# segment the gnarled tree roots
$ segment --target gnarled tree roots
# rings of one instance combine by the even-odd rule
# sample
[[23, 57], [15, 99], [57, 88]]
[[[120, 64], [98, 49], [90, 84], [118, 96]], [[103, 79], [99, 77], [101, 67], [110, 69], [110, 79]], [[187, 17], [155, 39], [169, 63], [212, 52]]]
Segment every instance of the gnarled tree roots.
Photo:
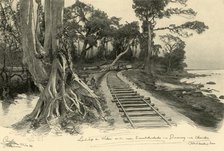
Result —
[[90, 90], [86, 84], [82, 81], [79, 78], [72, 70], [70, 66], [66, 62], [66, 60], [63, 54], [59, 54], [53, 61], [50, 75], [48, 83], [45, 88], [41, 94], [37, 104], [35, 108], [32, 113], [28, 115], [23, 119], [22, 123], [27, 122], [31, 122], [31, 126], [35, 127], [35, 123], [44, 124], [48, 124], [51, 119], [64, 117], [69, 114], [72, 115], [82, 117], [83, 121], [89, 118], [86, 116], [91, 116], [91, 118], [99, 119], [102, 114], [102, 109], [97, 97], [92, 90]]

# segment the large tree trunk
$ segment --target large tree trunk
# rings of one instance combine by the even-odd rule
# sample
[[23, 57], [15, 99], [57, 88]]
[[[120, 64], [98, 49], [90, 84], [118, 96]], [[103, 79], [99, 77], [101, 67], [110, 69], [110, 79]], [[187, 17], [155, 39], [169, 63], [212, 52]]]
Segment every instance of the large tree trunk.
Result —
[[104, 55], [105, 60], [106, 60], [108, 55], [110, 51], [109, 50], [109, 41], [106, 42], [105, 57]]
[[48, 80], [48, 74], [44, 67], [43, 63], [38, 59], [35, 57], [36, 49], [37, 49], [36, 44], [35, 30], [36, 26], [36, 20], [34, 16], [37, 15], [37, 6], [34, 0], [22, 0], [21, 3], [21, 30], [22, 38], [23, 58], [23, 63], [27, 65], [29, 72], [30, 72], [35, 83], [38, 87], [40, 91], [43, 91], [44, 87], [43, 88], [44, 83]]
[[145, 68], [144, 69], [146, 73], [151, 74], [152, 73], [151, 69], [152, 71], [152, 66], [151, 68], [152, 63], [151, 59], [152, 53], [152, 35], [151, 26], [151, 22], [148, 22], [148, 49], [146, 55], [147, 53], [145, 61]]
[[[87, 51], [89, 54], [89, 49], [90, 51], [93, 47], [94, 49], [94, 46], [90, 45], [89, 46], [87, 40], [84, 40], [84, 43], [82, 48], [81, 55], [80, 59], [81, 63], [88, 57], [87, 55]], [[87, 48], [87, 46], [88, 46], [88, 47]]]
[[170, 73], [171, 69], [171, 57], [168, 57], [168, 64], [167, 69], [167, 73]]
[[81, 58], [80, 56], [81, 61], [84, 61], [86, 58], [87, 51], [86, 46], [87, 48], [87, 43], [85, 39], [84, 41], [81, 53]]
[[63, 11], [63, 5], [64, 1], [62, 0], [45, 0], [45, 33], [44, 50], [51, 55], [50, 56], [51, 61], [53, 60], [53, 56], [55, 52], [58, 48], [58, 43], [57, 36], [62, 33], [62, 25], [63, 17], [62, 19]]
[[[40, 0], [21, 0], [21, 14], [22, 30], [21, 28], [22, 36], [22, 45], [24, 54], [24, 62], [28, 67], [29, 72], [30, 72], [35, 83], [41, 91], [40, 97], [36, 106], [32, 113], [28, 115], [24, 118], [24, 121], [31, 121], [35, 120], [39, 123], [47, 123], [52, 118], [57, 117], [61, 117], [66, 114], [71, 113], [78, 116], [95, 115], [95, 117], [99, 117], [102, 112], [100, 104], [97, 97], [92, 90], [90, 90], [86, 84], [82, 81], [79, 78], [72, 70], [72, 63], [68, 56], [62, 48], [60, 43], [59, 38], [62, 33], [62, 20], [63, 12], [64, 0], [45, 0], [45, 21], [46, 27], [45, 36], [44, 47], [40, 46], [38, 42], [37, 35], [38, 34], [37, 29], [38, 19], [35, 19], [37, 15], [37, 2], [40, 2]], [[45, 52], [47, 59], [41, 60], [36, 58], [35, 52], [39, 52], [40, 47]]]
[[80, 46], [80, 40], [79, 37], [77, 42], [78, 44], [78, 49], [77, 47], [78, 51], [78, 57], [81, 53]]

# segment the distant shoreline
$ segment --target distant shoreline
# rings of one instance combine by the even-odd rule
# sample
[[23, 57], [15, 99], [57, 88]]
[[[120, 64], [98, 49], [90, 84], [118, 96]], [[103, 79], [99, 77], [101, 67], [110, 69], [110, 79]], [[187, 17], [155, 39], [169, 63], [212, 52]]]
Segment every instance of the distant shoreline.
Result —
[[224, 69], [184, 69], [187, 71], [193, 71], [200, 70], [200, 71], [204, 70], [208, 71], [209, 70], [224, 70]]
[[[180, 79], [185, 78], [194, 78], [200, 76], [208, 76], [206, 75], [197, 75], [193, 73], [183, 74], [178, 76], [174, 75], [156, 75], [156, 78], [151, 77], [142, 71], [138, 70], [131, 70], [123, 72], [124, 76], [134, 83], [139, 87], [149, 92], [158, 99], [162, 101], [175, 110], [189, 118], [197, 124], [197, 125], [214, 130], [219, 130], [220, 123], [223, 119], [224, 115], [224, 104], [220, 101], [219, 96], [214, 95], [211, 93], [208, 95], [203, 94], [204, 84], [198, 84], [181, 82]], [[162, 85], [156, 85], [156, 81], [162, 83]]]

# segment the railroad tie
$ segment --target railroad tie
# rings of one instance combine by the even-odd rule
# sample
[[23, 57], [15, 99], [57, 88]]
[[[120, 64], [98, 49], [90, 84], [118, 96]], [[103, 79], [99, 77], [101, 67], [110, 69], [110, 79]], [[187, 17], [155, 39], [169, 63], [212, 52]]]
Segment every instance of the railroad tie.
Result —
[[129, 123], [133, 128], [160, 128], [169, 127], [172, 125], [171, 122], [172, 120], [166, 117], [164, 113], [161, 113], [157, 107], [152, 103], [150, 98], [144, 98], [146, 97], [140, 95], [135, 91], [127, 84], [123, 81], [117, 76], [117, 72], [110, 72], [107, 77], [107, 80], [108, 86], [113, 97], [113, 98], [112, 102], [116, 103], [117, 106], [125, 123]]

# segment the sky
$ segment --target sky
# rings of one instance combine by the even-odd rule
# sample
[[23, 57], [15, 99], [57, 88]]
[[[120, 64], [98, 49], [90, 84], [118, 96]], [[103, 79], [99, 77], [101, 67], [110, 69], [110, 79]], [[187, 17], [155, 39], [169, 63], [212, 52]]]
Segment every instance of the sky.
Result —
[[[185, 39], [187, 45], [186, 48], [186, 63], [188, 64], [188, 68], [195, 69], [224, 69], [224, 0], [188, 0], [188, 6], [186, 7], [192, 8], [197, 12], [198, 12], [197, 16], [192, 20], [199, 20], [205, 22], [209, 26], [209, 30], [204, 33], [200, 35], [196, 34], [192, 37]], [[132, 0], [79, 0], [89, 4], [94, 5], [93, 6], [106, 12], [110, 16], [122, 17], [122, 22], [128, 21], [129, 22], [138, 20], [132, 8]], [[182, 17], [177, 16], [170, 19], [166, 19], [162, 21], [158, 21], [158, 27], [162, 27], [169, 24], [176, 23], [181, 23], [188, 20]], [[68, 6], [74, 3], [75, 0], [65, 0], [65, 5]], [[157, 34], [165, 34], [163, 31]]]

